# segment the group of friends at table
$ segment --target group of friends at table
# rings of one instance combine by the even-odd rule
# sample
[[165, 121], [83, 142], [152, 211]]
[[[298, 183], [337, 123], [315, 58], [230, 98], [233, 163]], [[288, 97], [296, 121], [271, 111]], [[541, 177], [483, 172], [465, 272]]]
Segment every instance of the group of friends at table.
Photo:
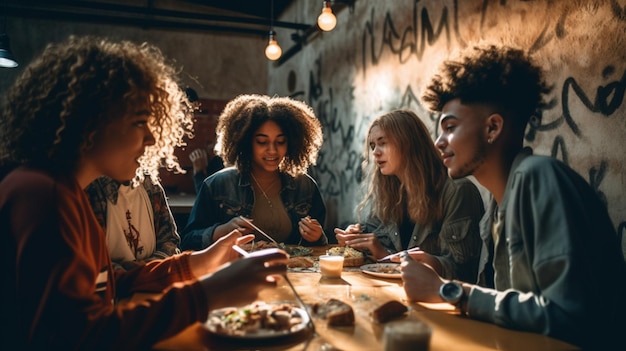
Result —
[[[283, 244], [318, 246], [329, 244], [329, 233], [325, 233], [326, 208], [317, 183], [306, 171], [314, 165], [323, 142], [322, 126], [308, 104], [286, 97], [246, 94], [230, 100], [218, 120], [216, 152], [227, 167], [203, 179], [187, 224], [177, 229], [158, 179], [159, 167], [181, 170], [173, 153], [192, 132], [194, 105], [180, 87], [176, 71], [155, 46], [91, 37], [73, 37], [50, 46], [23, 71], [4, 98], [0, 128], [0, 231], [4, 240], [5, 297], [2, 301], [3, 339], [19, 349], [145, 349], [208, 317], [210, 310], [253, 302], [261, 290], [274, 287], [287, 268], [288, 254], [279, 249], [262, 250], [241, 258], [231, 247], [254, 241], [256, 232], [242, 215]], [[439, 114], [437, 139], [433, 141], [421, 117], [411, 110], [394, 110], [376, 117], [368, 127], [363, 156], [363, 199], [358, 207], [354, 224], [333, 230], [337, 244], [354, 248], [375, 259], [406, 250], [412, 259], [402, 261], [401, 273], [408, 302], [449, 302], [464, 316], [504, 327], [547, 335], [587, 349], [614, 345], [625, 325], [626, 264], [606, 207], [582, 177], [555, 158], [535, 155], [522, 143], [529, 118], [540, 111], [550, 90], [540, 69], [526, 52], [509, 46], [474, 46], [457, 57], [444, 62], [425, 90], [422, 98], [428, 109]], [[136, 304], [117, 304], [137, 292], [160, 292], [161, 297]], [[491, 195], [486, 209], [480, 191], [468, 176], [473, 176]]]

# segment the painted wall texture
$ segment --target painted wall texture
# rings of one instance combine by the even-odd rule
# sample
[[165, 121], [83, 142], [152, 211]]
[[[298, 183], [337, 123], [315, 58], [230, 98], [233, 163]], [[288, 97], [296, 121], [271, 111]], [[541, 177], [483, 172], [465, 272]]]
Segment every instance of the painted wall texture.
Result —
[[[323, 124], [325, 141], [318, 163], [312, 173], [318, 181], [329, 209], [327, 228], [344, 227], [355, 220], [354, 210], [359, 200], [360, 163], [367, 128], [372, 118], [395, 108], [410, 108], [417, 112], [430, 128], [433, 139], [437, 136], [437, 116], [431, 114], [421, 105], [420, 98], [424, 86], [442, 62], [458, 50], [480, 43], [508, 44], [529, 50], [546, 71], [548, 81], [555, 87], [549, 97], [550, 107], [530, 123], [525, 142], [539, 154], [550, 155], [563, 161], [582, 175], [605, 201], [618, 234], [626, 232], [626, 161], [624, 144], [626, 140], [626, 0], [535, 0], [443, 0], [439, 1], [401, 0], [388, 1], [360, 0], [355, 2], [353, 9], [345, 8], [337, 14], [338, 24], [334, 31], [322, 34], [311, 40], [300, 52], [278, 67], [270, 65], [269, 93], [288, 95], [304, 100], [313, 106]], [[296, 3], [281, 19], [314, 21], [321, 8], [321, 1], [307, 1], [305, 5]], [[288, 33], [278, 32], [279, 41], [287, 37]]]

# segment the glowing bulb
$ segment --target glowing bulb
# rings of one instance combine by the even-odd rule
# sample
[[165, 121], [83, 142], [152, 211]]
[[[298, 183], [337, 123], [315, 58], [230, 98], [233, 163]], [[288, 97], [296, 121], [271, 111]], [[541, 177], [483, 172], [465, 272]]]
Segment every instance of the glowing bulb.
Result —
[[274, 36], [274, 34], [270, 33], [269, 43], [268, 44], [265, 50], [265, 54], [268, 59], [271, 60], [277, 60], [282, 54], [282, 50]]
[[[9, 59], [2, 57], [0, 57], [0, 67], [12, 68], [18, 66], [18, 63], [13, 59]], [[0, 53], [0, 55], [4, 55], [4, 53]]]
[[323, 7], [322, 12], [319, 16], [317, 21], [318, 25], [322, 30], [327, 31], [331, 31], [336, 25], [336, 18], [332, 11], [330, 1], [326, 0], [323, 3]]

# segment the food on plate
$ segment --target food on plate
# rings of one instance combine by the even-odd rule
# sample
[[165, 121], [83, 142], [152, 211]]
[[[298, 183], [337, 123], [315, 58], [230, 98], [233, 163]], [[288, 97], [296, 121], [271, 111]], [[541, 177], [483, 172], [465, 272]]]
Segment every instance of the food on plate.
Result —
[[259, 251], [264, 249], [273, 248], [279, 248], [283, 250], [288, 253], [292, 257], [298, 257], [309, 256], [314, 251], [310, 248], [298, 245], [296, 246], [288, 246], [283, 243], [276, 244], [276, 243], [260, 240], [240, 245], [241, 248], [249, 252], [254, 251]]
[[380, 278], [393, 279], [402, 279], [402, 274], [400, 270], [400, 264], [394, 263], [376, 263], [374, 264], [367, 264], [360, 267], [362, 272], [368, 275], [375, 276]]
[[281, 243], [280, 242], [279, 247], [287, 252], [290, 256], [291, 257], [299, 257], [310, 256], [314, 250], [310, 248], [298, 245], [296, 246], [286, 246], [285, 244]]
[[387, 264], [383, 265], [373, 265], [369, 267], [368, 266], [368, 270], [378, 273], [383, 274], [401, 274], [400, 268], [400, 264]]
[[370, 314], [374, 320], [379, 323], [384, 323], [401, 316], [409, 310], [405, 305], [398, 301], [394, 300], [390, 300], [374, 309]]
[[307, 268], [314, 267], [314, 262], [311, 258], [305, 257], [290, 257], [287, 264], [288, 268]]
[[290, 257], [288, 263], [288, 268], [307, 268], [314, 267], [314, 262], [311, 258], [305, 257], [311, 254], [313, 249], [301, 246], [287, 246], [283, 243], [278, 244], [266, 241], [255, 241], [240, 245], [241, 248], [249, 252], [262, 250], [270, 248], [279, 248], [287, 252]]
[[292, 305], [288, 304], [270, 304], [263, 302], [255, 302], [251, 304], [240, 308], [234, 307], [221, 309], [211, 313], [207, 323], [210, 330], [218, 334], [234, 336], [257, 335], [288, 333], [294, 328], [302, 324], [302, 317]]
[[314, 314], [323, 319], [326, 319], [329, 326], [350, 326], [355, 324], [355, 316], [352, 308], [349, 304], [337, 299], [332, 298], [324, 303], [316, 303], [312, 305], [312, 310]]
[[243, 244], [239, 245], [240, 247], [249, 252], [254, 251], [259, 251], [265, 249], [272, 248], [276, 248], [279, 246], [278, 245], [274, 243], [261, 240], [257, 240], [259, 241], [253, 241]]
[[332, 255], [344, 255], [344, 260], [343, 267], [357, 267], [361, 266], [364, 262], [364, 257], [363, 253], [353, 248], [346, 246], [337, 246], [339, 247], [334, 247], [328, 250], [327, 254]]

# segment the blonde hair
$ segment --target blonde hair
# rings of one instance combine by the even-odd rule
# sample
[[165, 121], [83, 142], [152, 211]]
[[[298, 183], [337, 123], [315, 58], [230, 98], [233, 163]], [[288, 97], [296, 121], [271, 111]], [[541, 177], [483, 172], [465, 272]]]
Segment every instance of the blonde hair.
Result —
[[[401, 223], [405, 214], [413, 221], [423, 224], [442, 217], [442, 208], [441, 193], [448, 177], [447, 172], [431, 137], [425, 125], [415, 113], [409, 110], [394, 110], [375, 119], [370, 125], [363, 155], [364, 160], [362, 166], [365, 178], [366, 193], [357, 210], [362, 213], [368, 207], [368, 216], [376, 217], [385, 223]], [[405, 184], [395, 175], [383, 175], [374, 161], [369, 144], [369, 134], [376, 125], [386, 134], [387, 142], [392, 144], [398, 151], [399, 158], [405, 160], [401, 171]]]

